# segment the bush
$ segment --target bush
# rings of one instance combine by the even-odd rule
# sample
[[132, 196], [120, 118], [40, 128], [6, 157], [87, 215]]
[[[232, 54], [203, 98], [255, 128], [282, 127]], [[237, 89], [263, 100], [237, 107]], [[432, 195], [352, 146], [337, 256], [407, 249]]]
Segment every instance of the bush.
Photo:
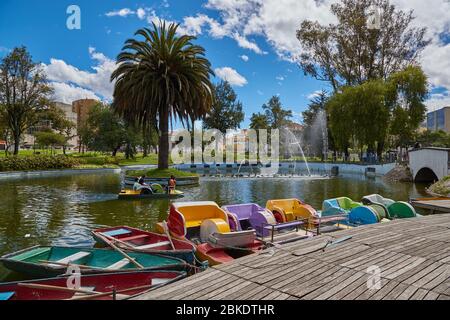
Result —
[[33, 171], [40, 170], [59, 169], [63, 169], [74, 168], [80, 164], [78, 160], [73, 158], [61, 155], [55, 156], [39, 155], [30, 156], [22, 157], [19, 156], [0, 158], [0, 171]]
[[95, 157], [82, 157], [78, 158], [79, 163], [85, 165], [95, 165], [99, 166], [112, 165], [119, 165], [119, 159], [115, 157], [105, 156], [99, 156]]

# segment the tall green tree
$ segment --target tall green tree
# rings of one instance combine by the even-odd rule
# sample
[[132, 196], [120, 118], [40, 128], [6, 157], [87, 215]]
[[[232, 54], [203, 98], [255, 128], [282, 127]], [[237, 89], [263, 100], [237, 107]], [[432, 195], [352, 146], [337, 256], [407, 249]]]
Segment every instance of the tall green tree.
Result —
[[101, 104], [99, 104], [90, 111], [85, 126], [80, 130], [81, 139], [90, 150], [105, 152], [110, 152], [112, 156], [116, 156], [119, 150], [125, 145], [127, 149], [127, 156], [132, 156], [136, 153], [130, 148], [135, 148], [140, 142], [140, 129], [128, 124], [115, 113], [110, 106]]
[[117, 59], [118, 68], [113, 72], [111, 79], [116, 81], [115, 85], [113, 107], [117, 113], [132, 122], [136, 122], [146, 127], [158, 124], [160, 137], [159, 142], [158, 167], [162, 169], [168, 168], [169, 162], [169, 122], [179, 119], [182, 124], [188, 125], [197, 119], [203, 118], [210, 109], [213, 103], [213, 86], [209, 79], [213, 73], [210, 62], [205, 58], [205, 50], [200, 46], [192, 44], [196, 37], [184, 35], [177, 36], [178, 25], [172, 23], [168, 25], [164, 22], [160, 22], [159, 26], [153, 23], [153, 29], [145, 28], [137, 31], [135, 35], [141, 36], [143, 40], [133, 39], [128, 39]]
[[24, 132], [38, 123], [40, 113], [45, 111], [47, 105], [50, 103], [48, 98], [51, 94], [52, 90], [48, 84], [46, 77], [39, 64], [34, 62], [31, 56], [25, 47], [16, 48], [9, 54], [3, 58], [0, 64], [0, 113], [6, 121], [11, 133], [14, 144], [14, 155], [19, 154], [19, 146]]
[[429, 94], [427, 77], [421, 68], [416, 66], [411, 66], [400, 72], [395, 73], [389, 78], [390, 94], [387, 98], [391, 105], [392, 113], [392, 121], [390, 127], [390, 133], [396, 137], [396, 146], [407, 147], [414, 143], [412, 138], [419, 125], [425, 120], [426, 114], [426, 107], [424, 102]]
[[251, 118], [250, 121], [250, 128], [256, 130], [264, 129], [268, 129], [270, 127], [269, 122], [269, 121], [266, 115], [261, 113], [253, 113]]
[[215, 98], [211, 109], [203, 121], [204, 128], [209, 129], [216, 129], [224, 133], [229, 129], [236, 129], [240, 128], [240, 125], [244, 119], [245, 115], [243, 111], [243, 107], [241, 102], [237, 100], [237, 96], [230, 84], [226, 81], [222, 81], [215, 86], [214, 94]]
[[283, 108], [280, 98], [277, 96], [273, 96], [268, 102], [262, 106], [262, 110], [263, 109], [268, 122], [271, 129], [280, 129], [287, 125], [292, 117], [292, 111]]
[[77, 136], [76, 129], [76, 123], [75, 123], [67, 118], [65, 112], [61, 109], [52, 104], [49, 106], [44, 115], [45, 118], [51, 122], [51, 129], [55, 130], [56, 132], [64, 137], [65, 142], [62, 146], [63, 150], [63, 154], [66, 154], [68, 143], [73, 138]]
[[[331, 5], [331, 11], [337, 19], [337, 24], [322, 25], [317, 22], [307, 20], [302, 23], [300, 28], [297, 32], [297, 37], [302, 47], [302, 53], [300, 57], [300, 64], [304, 73], [329, 83], [336, 93], [341, 86], [357, 85], [369, 80], [383, 79], [387, 80], [390, 75], [408, 66], [416, 63], [420, 54], [429, 42], [425, 38], [426, 28], [417, 28], [413, 26], [413, 11], [407, 12], [398, 9], [387, 0], [343, 0]], [[368, 25], [370, 10], [374, 6], [380, 8], [380, 28], [370, 28]]]

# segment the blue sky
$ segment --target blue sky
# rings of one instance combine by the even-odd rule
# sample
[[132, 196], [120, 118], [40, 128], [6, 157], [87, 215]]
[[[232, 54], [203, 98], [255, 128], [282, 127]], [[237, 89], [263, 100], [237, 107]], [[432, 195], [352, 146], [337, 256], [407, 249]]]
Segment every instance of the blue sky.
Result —
[[[261, 105], [274, 95], [280, 95], [283, 105], [294, 112], [296, 121], [300, 121], [299, 115], [306, 107], [309, 97], [319, 90], [328, 89], [326, 84], [305, 76], [296, 64], [290, 61], [302, 51], [295, 37], [295, 31], [303, 19], [317, 20], [322, 23], [334, 22], [329, 9], [334, 0], [327, 0], [317, 3], [313, 0], [174, 0], [142, 1], [120, 0], [42, 0], [38, 1], [24, 0], [1, 0], [0, 5], [0, 57], [19, 44], [27, 46], [36, 61], [42, 62], [54, 85], [56, 98], [66, 102], [79, 98], [94, 97], [110, 99], [112, 92], [112, 86], [107, 79], [114, 68], [114, 60], [126, 39], [132, 36], [137, 29], [146, 26], [157, 18], [181, 23], [181, 32], [197, 35], [199, 44], [205, 47], [207, 55], [218, 75], [231, 81], [244, 107], [246, 118], [243, 127], [248, 126], [248, 120], [252, 113], [261, 111]], [[414, 9], [417, 16], [416, 24], [429, 27], [428, 35], [433, 41], [423, 61], [424, 68], [430, 78], [433, 94], [428, 102], [430, 110], [442, 105], [450, 105], [449, 91], [450, 87], [450, 47], [449, 42], [450, 4], [444, 0], [430, 0], [435, 10], [430, 9], [418, 0], [393, 0], [401, 9]], [[81, 10], [81, 30], [67, 30], [67, 6], [77, 4]]]

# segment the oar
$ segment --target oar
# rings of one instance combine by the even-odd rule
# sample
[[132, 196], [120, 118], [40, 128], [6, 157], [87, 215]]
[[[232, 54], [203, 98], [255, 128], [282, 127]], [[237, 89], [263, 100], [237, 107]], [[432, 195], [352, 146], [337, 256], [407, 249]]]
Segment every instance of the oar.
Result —
[[111, 241], [105, 241], [108, 239], [99, 234], [99, 237], [103, 239], [105, 242], [116, 251], [118, 252], [135, 265], [139, 268], [142, 269], [146, 268], [138, 262], [123, 251], [112, 243]]
[[[101, 293], [87, 296], [75, 297], [68, 300], [83, 300], [94, 299], [112, 295], [115, 293], [112, 291], [111, 292]], [[144, 286], [143, 286], [131, 288], [120, 290], [115, 292], [117, 294], [119, 294], [132, 291], [150, 289], [157, 286], [151, 285], [146, 285]]]
[[172, 250], [176, 250], [172, 240], [171, 237], [168, 227], [167, 222], [165, 221], [163, 221], [162, 224], [164, 231], [168, 238], [172, 248]]
[[130, 248], [135, 248], [134, 246], [128, 243], [121, 240], [107, 235], [102, 233], [97, 233], [95, 234], [100, 235], [110, 240], [111, 241], [113, 241], [121, 244]]
[[80, 293], [92, 295], [95, 294], [99, 294], [102, 292], [84, 290], [82, 289], [71, 289], [71, 288], [55, 286], [38, 284], [32, 283], [18, 283], [18, 286], [34, 289], [52, 290], [57, 291], [62, 291], [76, 293]]

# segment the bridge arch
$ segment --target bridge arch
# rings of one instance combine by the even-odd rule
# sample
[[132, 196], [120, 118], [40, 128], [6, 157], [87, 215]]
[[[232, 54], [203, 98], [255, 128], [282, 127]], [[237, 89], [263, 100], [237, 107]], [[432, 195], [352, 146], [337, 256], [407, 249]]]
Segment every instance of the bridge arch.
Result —
[[431, 183], [439, 180], [438, 176], [437, 176], [433, 170], [427, 167], [422, 167], [417, 173], [414, 179], [415, 182], [422, 182]]

